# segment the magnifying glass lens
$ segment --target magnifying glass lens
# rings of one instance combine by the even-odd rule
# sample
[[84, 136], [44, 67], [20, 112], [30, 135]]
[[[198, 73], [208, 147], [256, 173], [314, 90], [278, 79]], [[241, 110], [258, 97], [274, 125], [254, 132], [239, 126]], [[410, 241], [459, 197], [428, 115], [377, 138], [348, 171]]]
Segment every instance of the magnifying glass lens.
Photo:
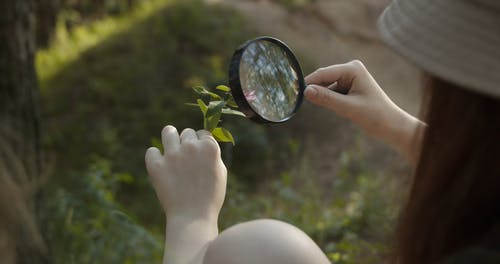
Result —
[[237, 70], [230, 71], [230, 83], [236, 101], [240, 107], [244, 112], [249, 113], [251, 118], [254, 116], [257, 121], [271, 122], [283, 122], [289, 119], [297, 110], [302, 100], [302, 96], [304, 88], [304, 82], [302, 73], [299, 65], [292, 52], [285, 44], [278, 40], [273, 38], [263, 37], [248, 42], [241, 48], [235, 52], [232, 65], [236, 65]]

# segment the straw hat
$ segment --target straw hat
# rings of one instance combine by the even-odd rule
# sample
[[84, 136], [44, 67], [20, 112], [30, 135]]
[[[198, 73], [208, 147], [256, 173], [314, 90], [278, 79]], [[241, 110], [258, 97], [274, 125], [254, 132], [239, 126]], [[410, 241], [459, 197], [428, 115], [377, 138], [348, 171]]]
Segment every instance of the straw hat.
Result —
[[481, 93], [500, 98], [500, 0], [395, 0], [384, 12], [380, 18], [378, 24], [382, 37], [392, 48], [424, 70], [438, 77]]

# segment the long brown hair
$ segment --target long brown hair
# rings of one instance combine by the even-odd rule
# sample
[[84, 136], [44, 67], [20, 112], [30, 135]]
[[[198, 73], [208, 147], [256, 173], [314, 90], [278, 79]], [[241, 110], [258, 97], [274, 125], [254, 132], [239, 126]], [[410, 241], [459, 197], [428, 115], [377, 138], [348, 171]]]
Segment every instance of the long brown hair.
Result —
[[395, 248], [395, 262], [403, 264], [422, 263], [436, 263], [450, 255], [470, 246], [479, 244], [499, 222], [500, 208], [500, 100], [473, 92], [451, 83], [427, 75], [424, 99], [424, 119], [428, 126], [424, 131], [421, 151], [408, 201], [402, 210], [396, 231]]

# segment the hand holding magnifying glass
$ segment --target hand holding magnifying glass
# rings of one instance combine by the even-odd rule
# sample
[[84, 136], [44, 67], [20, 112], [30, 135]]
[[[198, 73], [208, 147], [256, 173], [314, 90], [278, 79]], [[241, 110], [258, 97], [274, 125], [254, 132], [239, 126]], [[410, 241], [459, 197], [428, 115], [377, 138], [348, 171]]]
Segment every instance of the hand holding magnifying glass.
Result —
[[[269, 37], [259, 37], [244, 44], [236, 50], [233, 56], [229, 72], [229, 82], [233, 96], [240, 109], [248, 118], [261, 123], [280, 123], [289, 120], [300, 108], [304, 95], [310, 102], [329, 109], [357, 124], [368, 133], [388, 143], [404, 155], [411, 159], [413, 137], [418, 128], [424, 125], [423, 123], [400, 108], [387, 96], [361, 62], [356, 60], [345, 64], [340, 64], [318, 69], [304, 79], [300, 64], [291, 50], [286, 44], [277, 39]], [[309, 85], [306, 90], [306, 83]]]
[[[302, 102], [306, 83], [299, 63], [292, 51], [286, 44], [279, 40], [271, 37], [259, 37], [244, 44], [236, 50], [233, 56], [229, 73], [229, 82], [233, 95], [240, 109], [249, 118], [255, 121], [265, 123], [280, 123], [288, 120], [297, 112]], [[347, 94], [350, 88], [350, 83], [342, 80], [351, 76], [337, 76], [337, 79], [331, 79], [330, 67], [328, 71], [319, 70], [310, 76], [308, 81], [312, 84], [323, 85], [338, 93]]]

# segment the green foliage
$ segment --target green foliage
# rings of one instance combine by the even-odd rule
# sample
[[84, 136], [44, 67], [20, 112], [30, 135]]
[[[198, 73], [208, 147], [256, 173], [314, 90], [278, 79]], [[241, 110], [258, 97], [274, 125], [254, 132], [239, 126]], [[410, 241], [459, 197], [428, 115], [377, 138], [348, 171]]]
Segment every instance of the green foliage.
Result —
[[198, 107], [203, 115], [203, 129], [207, 130], [212, 133], [215, 139], [220, 142], [231, 142], [234, 146], [235, 144], [234, 138], [227, 128], [218, 127], [221, 121], [221, 117], [223, 114], [228, 115], [233, 115], [245, 117], [243, 113], [237, 110], [237, 107], [230, 92], [230, 88], [224, 85], [219, 85], [215, 88], [222, 94], [218, 94], [217, 92], [212, 92], [201, 86], [197, 86], [193, 87], [194, 92], [200, 96], [209, 98], [209, 103], [207, 106], [202, 99], [198, 98], [196, 104], [192, 103], [187, 103], [187, 105]]
[[[231, 10], [215, 5], [207, 5], [200, 1], [177, 1], [155, 0], [141, 3], [128, 15], [109, 17], [91, 24], [78, 26], [70, 34], [62, 26], [52, 46], [38, 54], [37, 70], [40, 76], [41, 91], [44, 103], [45, 145], [58, 159], [66, 161], [57, 165], [59, 172], [54, 181], [64, 185], [73, 180], [64, 175], [70, 172], [83, 170], [94, 154], [113, 160], [115, 168], [136, 175], [143, 175], [131, 186], [119, 186], [116, 199], [127, 204], [140, 220], [154, 226], [162, 224], [162, 217], [143, 205], [145, 200], [149, 204], [156, 204], [156, 199], [145, 176], [143, 153], [166, 124], [173, 124], [180, 129], [187, 127], [201, 128], [198, 122], [198, 114], [183, 105], [192, 95], [189, 88], [196, 85], [209, 86], [224, 82], [227, 66], [224, 58], [229, 57], [233, 49], [246, 38], [241, 18]], [[245, 130], [246, 123], [239, 123], [236, 130]], [[136, 195], [144, 199], [132, 199]]]
[[324, 188], [311, 175], [311, 161], [307, 149], [305, 154], [294, 153], [294, 142], [290, 146], [289, 161], [292, 166], [282, 172], [276, 177], [266, 182], [263, 188], [256, 192], [247, 190], [246, 186], [230, 175], [227, 198], [220, 217], [223, 229], [236, 223], [258, 218], [270, 218], [279, 219], [294, 224], [312, 237], [334, 263], [350, 264], [359, 263], [382, 263], [388, 251], [389, 234], [391, 233], [397, 211], [393, 201], [394, 197], [384, 192], [396, 192], [397, 185], [390, 175], [382, 175], [369, 172], [363, 165], [363, 156], [358, 155], [356, 150], [346, 151], [342, 154], [342, 166], [336, 171], [332, 172], [334, 188]]
[[[198, 114], [183, 105], [193, 97], [189, 88], [196, 85], [209, 86], [225, 82], [227, 65], [224, 58], [229, 57], [233, 49], [247, 38], [240, 16], [226, 8], [197, 1], [151, 0], [139, 4], [130, 13], [114, 17], [108, 17], [89, 24], [78, 25], [69, 32], [59, 23], [57, 35], [51, 47], [38, 53], [37, 64], [43, 102], [44, 144], [49, 155], [55, 158], [57, 171], [50, 180], [51, 184], [67, 194], [78, 194], [83, 187], [77, 184], [95, 155], [112, 161], [113, 171], [123, 171], [135, 176], [132, 183], [116, 182], [114, 197], [116, 204], [124, 204], [127, 212], [147, 230], [155, 234], [163, 234], [164, 218], [145, 171], [144, 162], [144, 152], [148, 145], [161, 145], [157, 137], [164, 125], [173, 124], [180, 129], [187, 127], [200, 127]], [[241, 122], [228, 128], [238, 131], [247, 131], [256, 128], [248, 122]], [[253, 139], [244, 139], [242, 146], [252, 145]], [[87, 199], [88, 206], [101, 206], [95, 201]], [[68, 239], [59, 234], [53, 234], [54, 238]], [[93, 242], [89, 237], [82, 244]], [[58, 250], [64, 250], [62, 241]]]
[[74, 179], [73, 186], [79, 192], [70, 192], [64, 188], [57, 188], [50, 191], [50, 196], [46, 198], [46, 207], [43, 211], [43, 219], [46, 238], [50, 248], [54, 263], [160, 263], [162, 254], [162, 242], [141, 225], [127, 215], [121, 205], [116, 201], [115, 197], [119, 184], [130, 184], [135, 180], [130, 174], [112, 172], [110, 162], [98, 159], [90, 165], [87, 172], [72, 178]]

